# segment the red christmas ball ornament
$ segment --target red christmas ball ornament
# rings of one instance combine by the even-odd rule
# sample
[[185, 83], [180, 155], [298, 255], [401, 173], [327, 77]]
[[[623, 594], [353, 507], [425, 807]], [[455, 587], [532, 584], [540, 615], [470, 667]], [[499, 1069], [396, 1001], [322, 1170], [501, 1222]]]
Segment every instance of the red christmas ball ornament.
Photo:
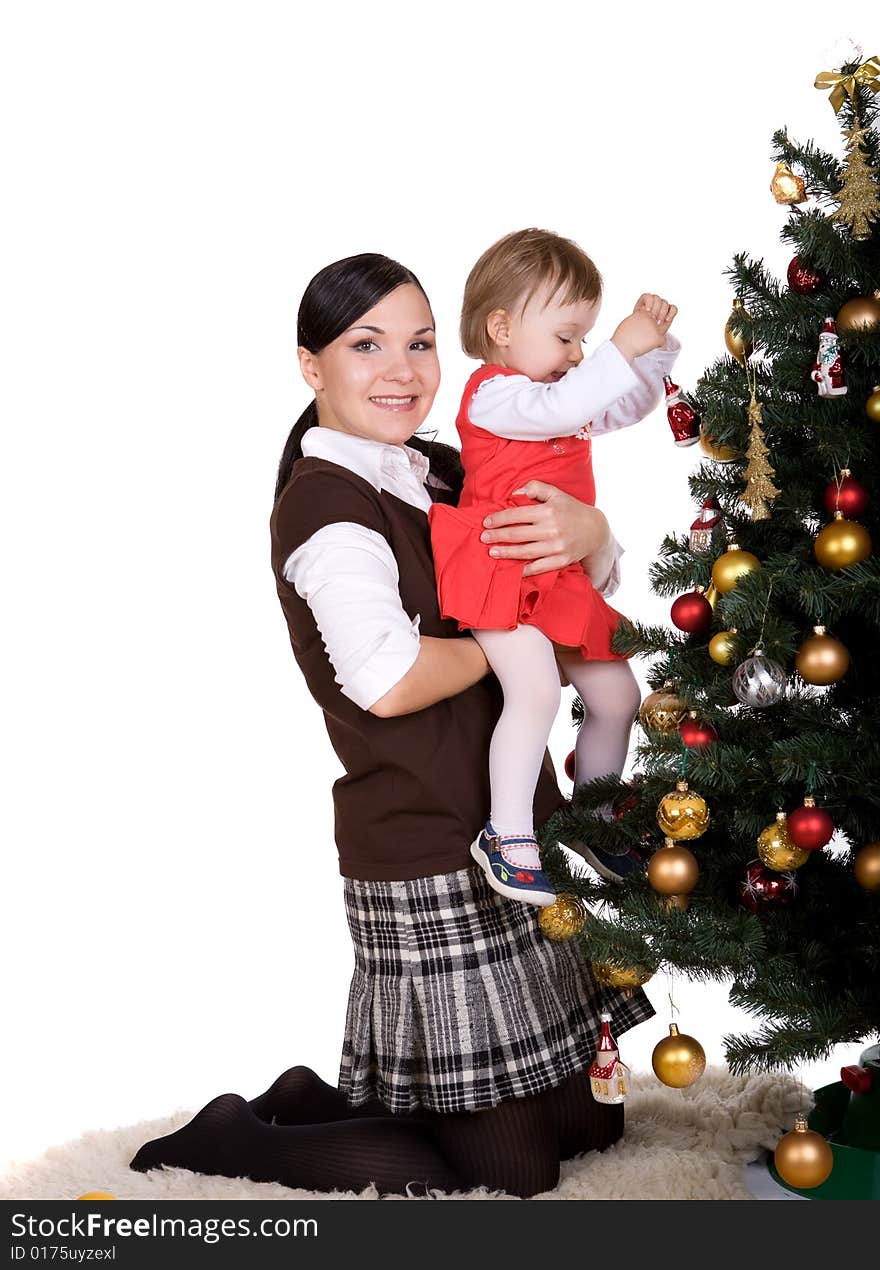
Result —
[[[635, 791], [627, 794], [623, 792], [612, 804], [611, 813], [613, 821], [623, 821], [627, 815], [639, 806], [639, 793]], [[637, 856], [641, 854], [650, 853], [656, 845], [654, 832], [649, 828], [639, 835], [640, 846], [634, 846], [632, 850]], [[629, 782], [631, 786], [634, 782]]]
[[788, 267], [787, 276], [788, 284], [791, 290], [798, 294], [805, 295], [812, 294], [822, 285], [823, 279], [821, 275], [808, 268], [796, 255], [791, 261]]
[[564, 771], [569, 780], [574, 782], [575, 776], [575, 752], [573, 749], [567, 756], [564, 763]]
[[866, 488], [852, 476], [849, 469], [843, 469], [839, 475], [839, 479], [829, 483], [824, 492], [823, 499], [824, 505], [829, 515], [833, 516], [837, 510], [841, 511], [846, 519], [858, 519], [865, 511], [870, 500], [870, 495]]
[[747, 865], [738, 889], [743, 906], [756, 915], [777, 906], [784, 906], [797, 896], [798, 882], [794, 871], [779, 872], [766, 868], [760, 860], [755, 859]]
[[691, 711], [688, 716], [679, 727], [679, 733], [684, 743], [689, 749], [700, 752], [706, 750], [718, 740], [718, 733], [712, 724], [700, 720], [696, 711]]
[[834, 832], [834, 824], [828, 812], [816, 806], [813, 796], [807, 796], [804, 801], [804, 805], [790, 813], [787, 821], [789, 838], [795, 846], [808, 851], [819, 850], [829, 842]]
[[705, 633], [710, 627], [713, 615], [711, 605], [705, 595], [703, 587], [697, 587], [693, 592], [689, 592], [677, 598], [671, 607], [671, 618], [675, 626], [684, 632], [697, 635]]
[[619, 800], [614, 802], [612, 806], [612, 818], [615, 820], [620, 820], [629, 812], [635, 809], [638, 804], [638, 797], [636, 793], [621, 796]]

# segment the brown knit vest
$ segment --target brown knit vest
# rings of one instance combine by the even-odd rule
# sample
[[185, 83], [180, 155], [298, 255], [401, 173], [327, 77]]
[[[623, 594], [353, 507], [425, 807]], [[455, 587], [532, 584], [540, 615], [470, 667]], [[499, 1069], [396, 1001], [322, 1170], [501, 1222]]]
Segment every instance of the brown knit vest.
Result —
[[[439, 614], [426, 513], [387, 491], [378, 491], [356, 472], [326, 460], [306, 456], [295, 462], [290, 480], [277, 500], [270, 519], [272, 567], [294, 654], [311, 693], [321, 707], [331, 742], [347, 773], [334, 783], [335, 833], [341, 875], [363, 880], [406, 880], [461, 870], [474, 864], [468, 848], [490, 814], [489, 743], [504, 700], [494, 673], [464, 691], [413, 713], [383, 719], [361, 708], [342, 693], [310, 608], [281, 573], [287, 557], [322, 526], [337, 522], [355, 522], [378, 532], [387, 540], [398, 566], [400, 599], [411, 620], [420, 614], [420, 635], [459, 638], [458, 623]], [[565, 802], [557, 785], [550, 754], [546, 751], [534, 802], [536, 828]], [[433, 500], [455, 502], [452, 492], [427, 485]]]

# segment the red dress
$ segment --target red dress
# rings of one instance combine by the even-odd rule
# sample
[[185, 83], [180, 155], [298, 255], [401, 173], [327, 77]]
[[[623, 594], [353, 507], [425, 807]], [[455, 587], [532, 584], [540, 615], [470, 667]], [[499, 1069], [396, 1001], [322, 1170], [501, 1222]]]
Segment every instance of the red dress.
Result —
[[475, 371], [467, 381], [456, 422], [460, 437], [465, 480], [458, 506], [433, 502], [428, 514], [441, 617], [458, 619], [459, 629], [514, 629], [520, 624], [535, 625], [556, 644], [579, 649], [587, 660], [622, 660], [611, 648], [610, 639], [622, 616], [602, 598], [578, 562], [523, 578], [524, 560], [492, 558], [487, 544], [480, 541], [485, 516], [506, 507], [536, 505], [537, 500], [510, 493], [532, 478], [551, 483], [586, 504], [595, 505], [595, 487], [591, 459], [591, 441], [585, 428], [581, 434], [536, 442], [505, 439], [476, 426], [468, 418], [469, 403], [480, 383], [499, 374], [518, 374], [510, 369], [488, 364]]

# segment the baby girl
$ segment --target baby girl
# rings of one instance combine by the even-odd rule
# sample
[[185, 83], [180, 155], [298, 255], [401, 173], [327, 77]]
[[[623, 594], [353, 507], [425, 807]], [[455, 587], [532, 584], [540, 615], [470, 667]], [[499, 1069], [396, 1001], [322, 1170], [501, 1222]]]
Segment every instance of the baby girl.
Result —
[[[429, 518], [441, 615], [472, 631], [502, 686], [505, 702], [490, 745], [491, 816], [470, 847], [494, 890], [511, 899], [547, 906], [556, 898], [543, 871], [533, 824], [534, 791], [561, 694], [560, 667], [586, 707], [575, 748], [575, 783], [622, 772], [640, 692], [627, 660], [612, 650], [611, 637], [621, 617], [603, 598], [618, 587], [617, 546], [559, 569], [523, 576], [524, 560], [494, 558], [481, 539], [484, 517], [500, 509], [535, 503], [521, 489], [531, 479], [550, 482], [584, 503], [595, 504], [590, 437], [637, 423], [656, 406], [680, 345], [667, 331], [678, 310], [657, 295], [644, 294], [610, 337], [585, 358], [582, 343], [598, 318], [603, 282], [592, 260], [573, 242], [545, 231], [530, 229], [509, 234], [484, 252], [467, 278], [461, 320], [463, 351], [483, 362], [466, 383], [457, 419], [465, 478], [458, 506], [434, 503]], [[577, 848], [603, 876], [617, 879], [636, 862], [578, 844]]]

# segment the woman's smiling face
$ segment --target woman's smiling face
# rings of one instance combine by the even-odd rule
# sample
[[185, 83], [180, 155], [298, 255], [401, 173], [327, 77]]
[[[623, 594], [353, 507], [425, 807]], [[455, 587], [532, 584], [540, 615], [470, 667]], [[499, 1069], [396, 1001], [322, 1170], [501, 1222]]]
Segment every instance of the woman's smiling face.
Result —
[[433, 317], [426, 298], [418, 287], [408, 282], [394, 289], [319, 353], [313, 354], [301, 346], [298, 351], [302, 375], [315, 392], [320, 425], [391, 444], [401, 444], [407, 441], [427, 417], [440, 381]]

